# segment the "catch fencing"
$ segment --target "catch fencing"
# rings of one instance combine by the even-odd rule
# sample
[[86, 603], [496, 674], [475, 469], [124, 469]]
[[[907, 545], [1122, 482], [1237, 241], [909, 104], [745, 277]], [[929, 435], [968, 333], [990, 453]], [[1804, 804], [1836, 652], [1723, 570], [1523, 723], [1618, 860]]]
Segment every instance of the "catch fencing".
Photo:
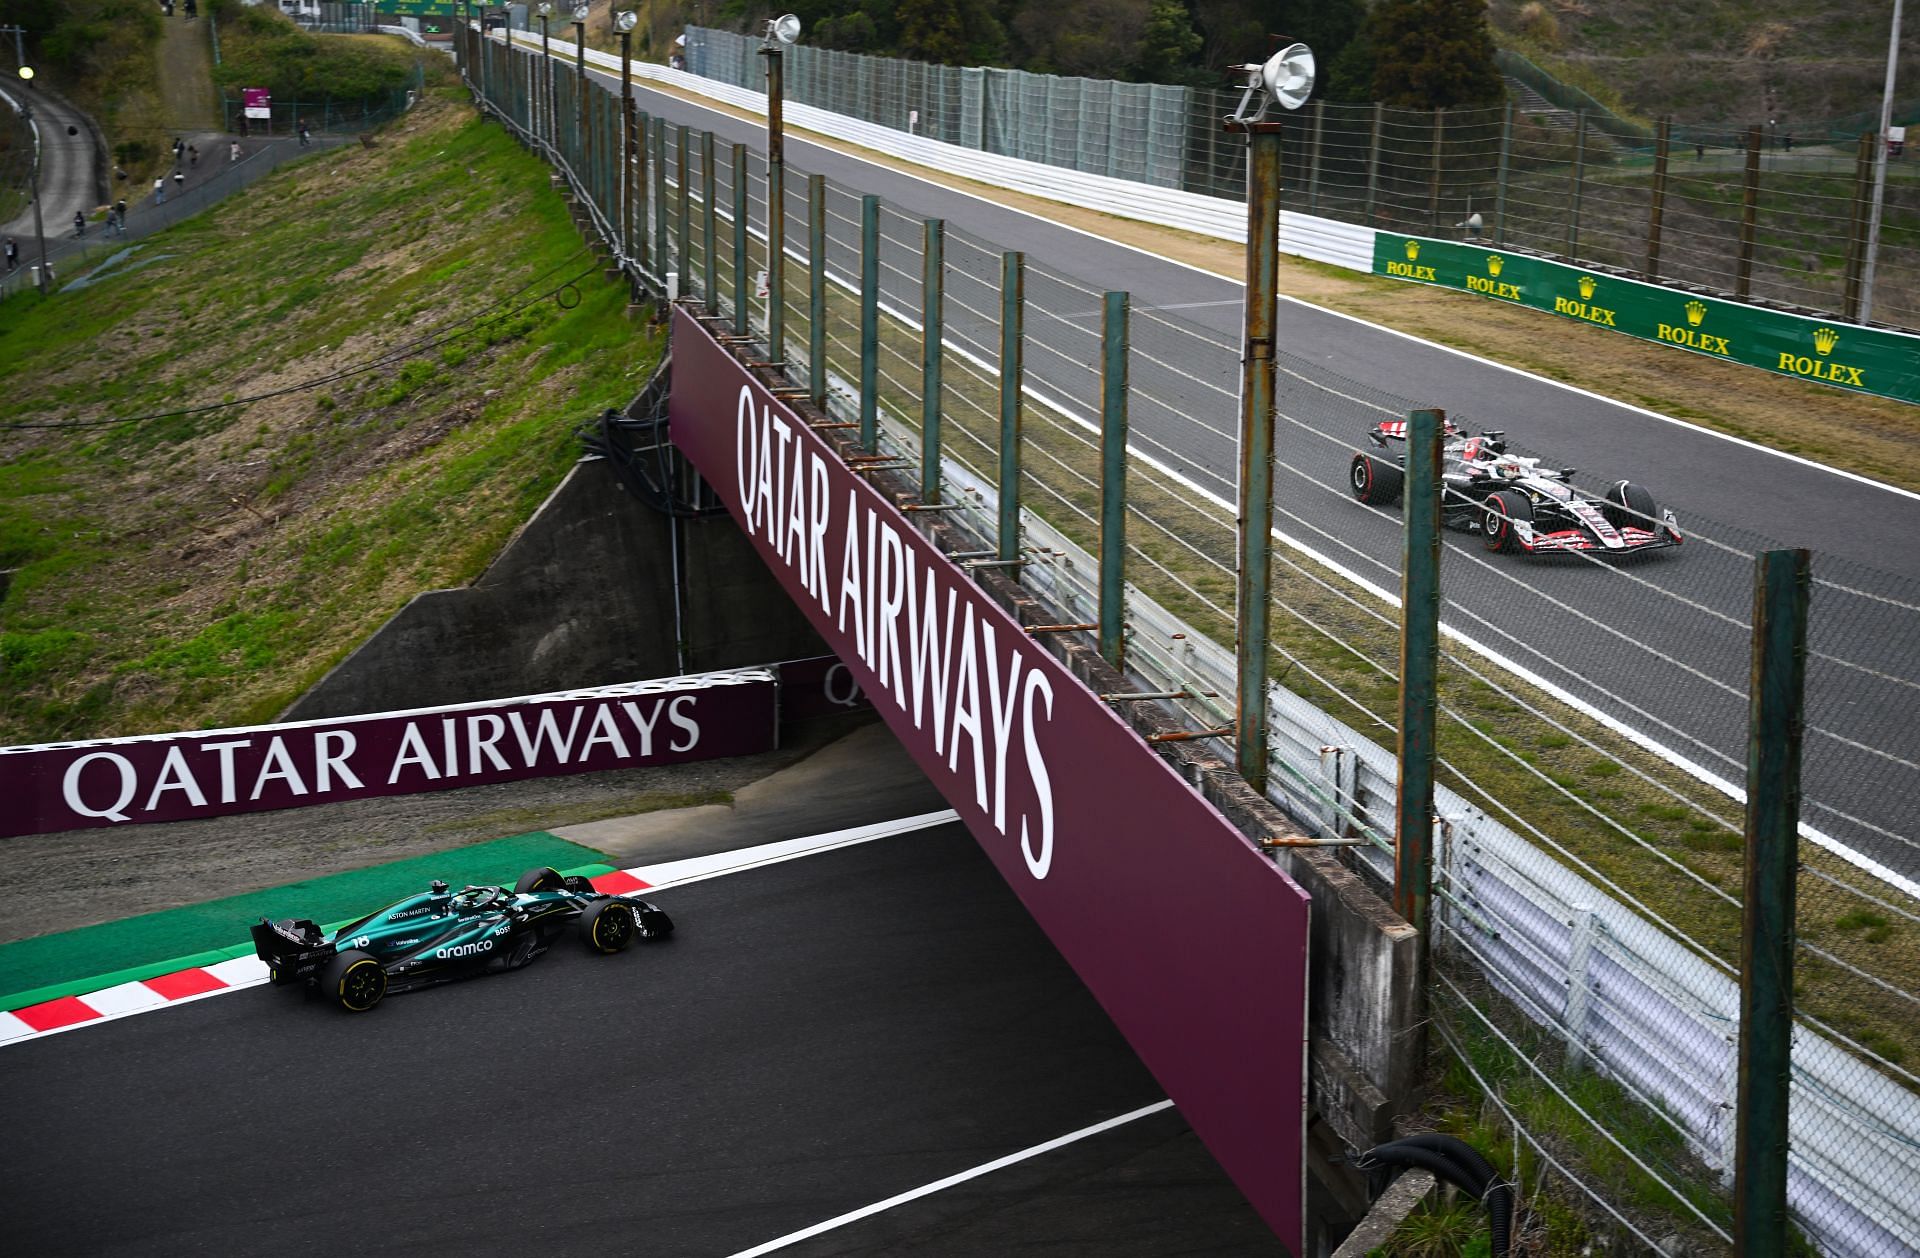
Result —
[[[1653, 129], [1575, 104], [1531, 113], [1514, 105], [1433, 111], [1316, 101], [1289, 118], [1282, 179], [1288, 206], [1312, 215], [1403, 234], [1465, 236], [1476, 213], [1486, 241], [1661, 281], [1863, 322], [1920, 329], [1920, 168], [1911, 153], [1889, 163], [1871, 312], [1859, 309], [1859, 278], [1867, 248], [1862, 214], [1870, 178], [1859, 157], [1866, 125], [1749, 134], [1744, 130], [1674, 128], [1664, 157]], [[1244, 197], [1244, 148], [1220, 126], [1239, 100], [1236, 91], [1063, 78], [1018, 71], [939, 66], [797, 46], [784, 51], [788, 100], [987, 152], [1239, 201]], [[734, 86], [759, 88], [765, 80], [757, 38], [702, 27], [686, 30], [688, 70]]]
[[[1753, 559], [1771, 540], [1682, 515], [1683, 547], [1630, 563], [1488, 555], [1475, 534], [1451, 533], [1444, 558], [1435, 1027], [1516, 1140], [1524, 1186], [1551, 1180], [1588, 1199], [1596, 1228], [1654, 1246], [1675, 1233], [1711, 1249], [1727, 1244], [1740, 907], [1741, 801]], [[875, 424], [878, 457], [950, 508], [945, 518], [991, 540], [1003, 493], [1022, 505], [1021, 578], [1076, 624], [1098, 619], [1102, 397], [1108, 295], [1027, 259], [1018, 330], [1025, 368], [1016, 480], [1001, 477], [1002, 248], [788, 167], [781, 342], [767, 351], [842, 424]], [[1920, 683], [1920, 591], [1898, 578], [1816, 555], [1797, 959], [1801, 980], [1791, 1155], [1794, 1217], [1830, 1254], [1907, 1254], [1920, 1242], [1920, 982], [1920, 867], [1913, 828], [1920, 750], [1905, 714]], [[1321, 835], [1355, 841], [1355, 870], [1378, 880], [1392, 847], [1401, 523], [1396, 512], [1351, 501], [1347, 470], [1367, 428], [1414, 403], [1282, 358], [1277, 404], [1271, 795]], [[1238, 380], [1238, 340], [1141, 303], [1126, 313], [1125, 663], [1146, 690], [1171, 692], [1195, 732], [1231, 724]], [[472, 39], [481, 61], [467, 70], [497, 111], [558, 165], [622, 262], [762, 343], [771, 338], [764, 160], [744, 147], [636, 113], [638, 161], [624, 171], [618, 97], [526, 52]], [[1599, 493], [1620, 469], [1594, 468], [1576, 482]]]

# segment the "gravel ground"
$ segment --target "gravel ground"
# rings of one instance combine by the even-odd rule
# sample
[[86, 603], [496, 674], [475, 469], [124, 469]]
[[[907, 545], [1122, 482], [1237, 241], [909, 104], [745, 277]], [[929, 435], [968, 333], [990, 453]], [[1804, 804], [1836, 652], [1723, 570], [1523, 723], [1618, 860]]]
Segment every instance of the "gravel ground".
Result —
[[726, 804], [733, 793], [813, 754], [875, 720], [863, 715], [813, 720], [788, 731], [781, 749], [759, 755], [662, 767], [548, 778], [195, 821], [75, 830], [5, 839], [6, 878], [0, 893], [0, 943], [277, 886], [516, 834], [697, 804]]

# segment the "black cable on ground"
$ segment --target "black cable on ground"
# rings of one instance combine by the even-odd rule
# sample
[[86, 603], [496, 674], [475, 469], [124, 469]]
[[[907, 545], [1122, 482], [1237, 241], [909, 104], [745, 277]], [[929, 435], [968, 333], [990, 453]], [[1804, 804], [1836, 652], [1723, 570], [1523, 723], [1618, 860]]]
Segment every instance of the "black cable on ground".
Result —
[[1427, 1170], [1482, 1202], [1488, 1213], [1492, 1258], [1505, 1258], [1511, 1245], [1515, 1203], [1512, 1186], [1503, 1181], [1486, 1158], [1463, 1140], [1439, 1133], [1421, 1133], [1374, 1147], [1353, 1160], [1354, 1167], [1370, 1171], [1374, 1196], [1384, 1189], [1390, 1176], [1383, 1174], [1390, 1167], [1414, 1167]]

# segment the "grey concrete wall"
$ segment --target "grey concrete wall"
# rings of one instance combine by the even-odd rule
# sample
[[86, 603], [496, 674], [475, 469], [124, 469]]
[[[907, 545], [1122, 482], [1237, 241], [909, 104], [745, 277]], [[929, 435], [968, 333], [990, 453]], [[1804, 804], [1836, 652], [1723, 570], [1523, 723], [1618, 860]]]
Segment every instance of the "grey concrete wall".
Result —
[[291, 721], [448, 704], [758, 664], [823, 653], [822, 646], [761, 564], [755, 561], [730, 517], [681, 521], [684, 621], [692, 649], [681, 669], [675, 651], [673, 532], [667, 518], [623, 493], [608, 466], [594, 459], [578, 464], [491, 566], [470, 586], [420, 594], [279, 717]]

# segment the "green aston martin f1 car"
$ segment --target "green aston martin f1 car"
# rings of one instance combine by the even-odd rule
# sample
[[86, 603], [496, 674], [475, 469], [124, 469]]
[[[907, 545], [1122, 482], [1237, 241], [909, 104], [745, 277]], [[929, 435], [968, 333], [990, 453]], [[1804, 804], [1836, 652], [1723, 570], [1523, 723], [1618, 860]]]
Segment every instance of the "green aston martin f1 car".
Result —
[[411, 896], [328, 933], [306, 918], [275, 921], [263, 918], [250, 931], [274, 985], [306, 984], [351, 1012], [367, 1012], [388, 995], [481, 972], [517, 969], [531, 962], [570, 928], [595, 953], [618, 953], [637, 939], [661, 939], [673, 933], [673, 923], [665, 912], [644, 899], [598, 893], [586, 877], [565, 877], [545, 867], [528, 870], [511, 891], [499, 886], [468, 886], [456, 892], [437, 879], [427, 893]]

